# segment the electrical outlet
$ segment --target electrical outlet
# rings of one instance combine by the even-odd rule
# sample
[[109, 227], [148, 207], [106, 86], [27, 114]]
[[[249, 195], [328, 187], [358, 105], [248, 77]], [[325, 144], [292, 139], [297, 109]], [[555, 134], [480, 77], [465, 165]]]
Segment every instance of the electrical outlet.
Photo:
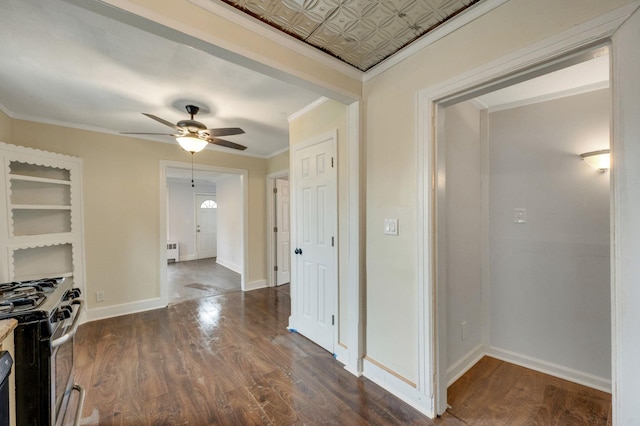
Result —
[[104, 291], [97, 291], [96, 294], [96, 301], [99, 302], [103, 302], [105, 299], [105, 295]]
[[467, 321], [463, 321], [461, 324], [461, 340], [465, 340], [467, 337]]

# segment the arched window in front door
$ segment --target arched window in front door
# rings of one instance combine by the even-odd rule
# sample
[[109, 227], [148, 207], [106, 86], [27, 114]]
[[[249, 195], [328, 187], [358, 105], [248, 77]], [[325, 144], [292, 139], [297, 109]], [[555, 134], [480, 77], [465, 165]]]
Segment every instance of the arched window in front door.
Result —
[[216, 201], [209, 199], [202, 201], [200, 208], [203, 209], [213, 209], [217, 208], [217, 204]]

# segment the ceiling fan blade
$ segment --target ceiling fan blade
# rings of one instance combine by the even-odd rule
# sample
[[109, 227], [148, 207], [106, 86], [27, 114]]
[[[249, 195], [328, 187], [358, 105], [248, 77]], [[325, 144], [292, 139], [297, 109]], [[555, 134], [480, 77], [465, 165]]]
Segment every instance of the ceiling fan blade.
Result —
[[244, 150], [248, 147], [239, 144], [222, 139], [214, 138], [209, 138], [206, 140], [210, 143], [229, 148], [240, 150]]
[[231, 127], [233, 128], [216, 128], [208, 129], [207, 132], [212, 137], [225, 136], [242, 134], [246, 133], [241, 128], [235, 127]]
[[177, 130], [181, 130], [181, 128], [170, 122], [154, 115], [146, 113], [141, 113], [144, 115], [167, 126]]
[[166, 133], [156, 133], [138, 132], [119, 132], [119, 134], [126, 135], [157, 135], [174, 136], [174, 137], [178, 136], [178, 135]]

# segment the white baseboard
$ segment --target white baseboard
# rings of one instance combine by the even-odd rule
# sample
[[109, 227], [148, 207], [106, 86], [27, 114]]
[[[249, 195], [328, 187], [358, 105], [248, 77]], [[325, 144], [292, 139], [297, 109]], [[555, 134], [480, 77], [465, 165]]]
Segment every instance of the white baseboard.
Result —
[[584, 372], [542, 360], [495, 347], [489, 347], [487, 355], [508, 362], [527, 368], [543, 373], [606, 392], [611, 394], [612, 385], [611, 380]]
[[268, 285], [266, 278], [261, 280], [257, 280], [250, 282], [246, 282], [245, 285], [244, 291], [249, 291], [264, 288], [266, 288]]
[[185, 261], [189, 261], [196, 260], [196, 257], [193, 253], [192, 255], [188, 255], [180, 256], [179, 259], [180, 262]]
[[238, 265], [230, 261], [223, 258], [217, 257], [216, 259], [216, 263], [220, 264], [220, 265], [233, 271], [237, 273], [242, 274], [242, 268]]
[[166, 307], [168, 304], [167, 300], [163, 300], [162, 298], [155, 298], [141, 301], [103, 307], [88, 309], [85, 310], [84, 322], [88, 322], [115, 317], [130, 314], [152, 310]]
[[456, 381], [478, 362], [486, 353], [483, 345], [479, 344], [469, 352], [447, 369], [446, 376], [447, 374], [447, 388]]
[[413, 386], [401, 379], [396, 375], [377, 365], [369, 360], [365, 359], [363, 367], [363, 375], [367, 378], [402, 400], [430, 418], [434, 418], [433, 400]]

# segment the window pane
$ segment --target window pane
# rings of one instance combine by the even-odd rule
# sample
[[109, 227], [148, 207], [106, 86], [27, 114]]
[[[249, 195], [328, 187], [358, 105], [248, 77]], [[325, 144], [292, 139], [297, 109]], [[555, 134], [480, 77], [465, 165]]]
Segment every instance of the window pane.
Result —
[[200, 208], [206, 209], [207, 208], [217, 208], [217, 203], [213, 200], [209, 199], [202, 202]]

